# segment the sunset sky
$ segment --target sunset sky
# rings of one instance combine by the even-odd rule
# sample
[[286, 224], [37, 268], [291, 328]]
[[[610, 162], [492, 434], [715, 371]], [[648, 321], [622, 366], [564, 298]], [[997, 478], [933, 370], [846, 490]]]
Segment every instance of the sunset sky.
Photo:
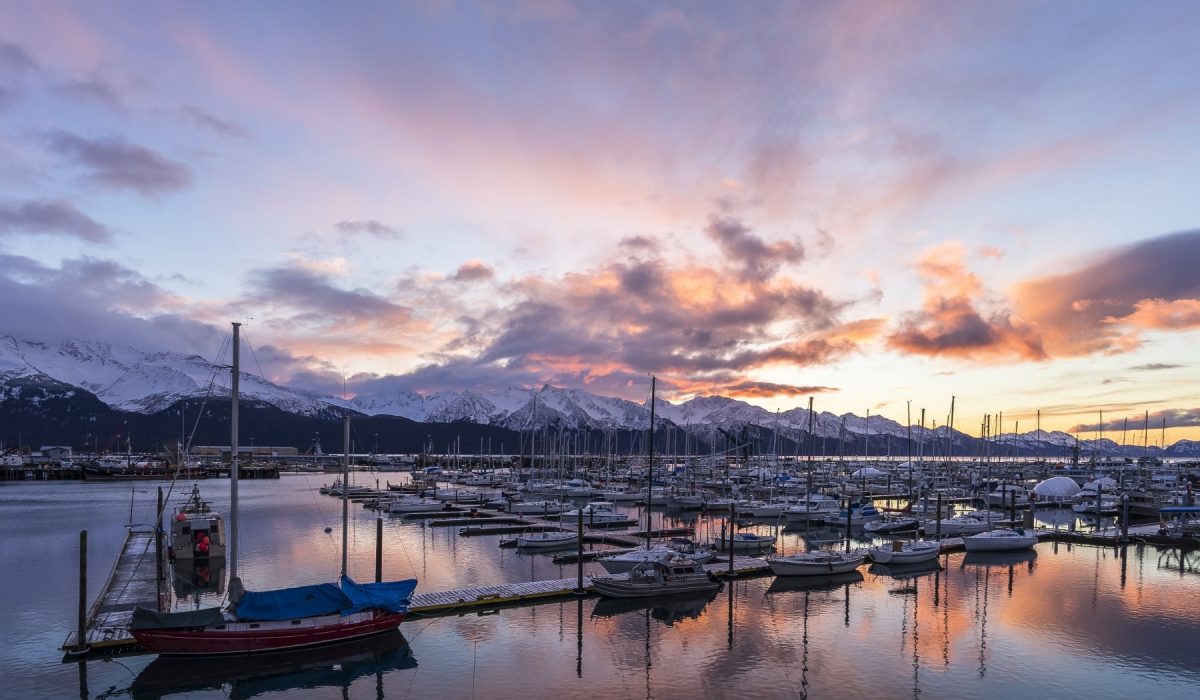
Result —
[[980, 414], [1001, 412], [1030, 431], [1038, 409], [1044, 428], [1092, 430], [1102, 409], [1108, 430], [1167, 416], [1169, 440], [1200, 437], [1196, 350], [1200, 327], [1200, 9], [1196, 2], [779, 2], [675, 3], [459, 2], [421, 3], [144, 3], [6, 3], [0, 28], [0, 333], [45, 342], [77, 337], [214, 357], [230, 320], [241, 320], [265, 375], [280, 383], [340, 395], [346, 375], [351, 393], [553, 385], [642, 400], [653, 372], [671, 401], [714, 392], [783, 410], [816, 398], [817, 409], [903, 418], [907, 400], [941, 423], [955, 394], [961, 430], [976, 433]]

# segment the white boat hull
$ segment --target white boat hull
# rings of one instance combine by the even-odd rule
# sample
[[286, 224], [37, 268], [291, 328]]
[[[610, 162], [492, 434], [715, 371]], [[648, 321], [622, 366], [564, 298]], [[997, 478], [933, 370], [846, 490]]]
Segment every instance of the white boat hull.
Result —
[[802, 555], [797, 555], [792, 557], [783, 557], [771, 560], [769, 564], [774, 574], [778, 576], [823, 576], [846, 573], [853, 571], [863, 564], [865, 559], [864, 555], [856, 555], [809, 559]]
[[1013, 551], [1031, 549], [1038, 541], [1036, 536], [1030, 535], [998, 536], [987, 533], [980, 534], [962, 538], [966, 552]]

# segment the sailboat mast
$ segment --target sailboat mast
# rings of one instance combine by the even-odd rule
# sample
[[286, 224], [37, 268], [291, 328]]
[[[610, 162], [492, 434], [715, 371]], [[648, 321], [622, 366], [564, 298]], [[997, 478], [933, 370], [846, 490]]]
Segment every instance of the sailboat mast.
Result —
[[231, 454], [230, 477], [230, 518], [228, 555], [229, 563], [229, 573], [231, 585], [238, 577], [237, 563], [238, 559], [238, 491], [239, 457], [238, 451], [239, 439], [239, 401], [240, 367], [240, 323], [232, 322], [231, 406]]
[[654, 437], [656, 379], [653, 375], [652, 380], [650, 404], [650, 417], [648, 441], [649, 445], [648, 451], [649, 477], [647, 495], [647, 517], [646, 532], [647, 548], [651, 547], [651, 527], [654, 473]]
[[344, 430], [342, 488], [342, 542], [341, 577], [347, 577], [348, 533], [348, 497], [349, 483], [350, 417], [348, 413], [344, 417]]

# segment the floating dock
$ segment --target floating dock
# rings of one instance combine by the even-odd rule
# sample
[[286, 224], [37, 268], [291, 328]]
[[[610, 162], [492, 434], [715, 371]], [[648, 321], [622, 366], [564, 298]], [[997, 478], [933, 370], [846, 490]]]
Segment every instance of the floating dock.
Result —
[[[577, 592], [578, 577], [541, 581], [505, 584], [478, 588], [467, 588], [442, 592], [417, 594], [413, 596], [409, 613], [422, 616], [453, 614], [466, 611], [500, 607], [534, 601], [548, 601], [553, 599], [591, 594], [593, 590], [593, 578], [584, 575], [582, 593]], [[733, 577], [770, 574], [770, 566], [765, 559], [738, 556], [733, 559]], [[705, 571], [721, 578], [729, 577], [730, 565], [726, 561], [703, 566]], [[593, 577], [596, 578], [627, 577], [627, 573]]]
[[[155, 610], [159, 609], [159, 581], [156, 575], [156, 561], [153, 532], [128, 530], [122, 550], [108, 578], [87, 615], [84, 642], [90, 650], [99, 652], [112, 651], [137, 646], [128, 630], [134, 608], [139, 606]], [[72, 631], [67, 637], [61, 649], [68, 652], [78, 646], [78, 631]]]

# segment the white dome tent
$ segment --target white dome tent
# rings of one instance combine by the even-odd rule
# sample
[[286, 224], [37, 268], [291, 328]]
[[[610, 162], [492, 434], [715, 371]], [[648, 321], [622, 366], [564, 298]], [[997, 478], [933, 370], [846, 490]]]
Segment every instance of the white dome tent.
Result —
[[1038, 503], [1056, 503], [1061, 504], [1069, 501], [1080, 491], [1080, 487], [1073, 479], [1063, 476], [1057, 476], [1046, 479], [1034, 486], [1033, 491]]

